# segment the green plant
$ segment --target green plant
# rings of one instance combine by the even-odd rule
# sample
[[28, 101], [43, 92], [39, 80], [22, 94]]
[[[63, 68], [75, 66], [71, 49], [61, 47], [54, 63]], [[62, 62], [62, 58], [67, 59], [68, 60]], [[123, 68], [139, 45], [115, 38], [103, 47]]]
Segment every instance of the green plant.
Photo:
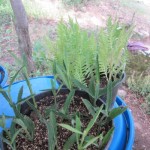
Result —
[[83, 2], [84, 4], [84, 0], [62, 0], [64, 4], [70, 5], [74, 5], [77, 6], [82, 4]]
[[[7, 134], [8, 138], [2, 136], [3, 142], [6, 142], [12, 149], [16, 150], [16, 143], [15, 139], [19, 136], [24, 137], [32, 141], [34, 136], [34, 125], [30, 118], [20, 112], [22, 104], [26, 102], [33, 111], [35, 112], [41, 123], [45, 124], [48, 134], [48, 145], [50, 150], [57, 149], [57, 131], [58, 125], [57, 118], [60, 117], [64, 121], [68, 120], [72, 126], [63, 124], [58, 124], [61, 126], [73, 132], [74, 132], [69, 138], [67, 142], [65, 143], [64, 147], [71, 147], [75, 143], [77, 144], [77, 148], [80, 150], [84, 149], [93, 144], [97, 147], [101, 148], [106, 145], [111, 136], [113, 132], [113, 127], [109, 130], [107, 134], [101, 133], [96, 136], [90, 135], [90, 131], [92, 127], [96, 124], [100, 127], [102, 127], [110, 122], [113, 118], [122, 113], [127, 109], [125, 108], [119, 108], [109, 109], [112, 101], [111, 95], [112, 97], [112, 89], [113, 83], [108, 84], [107, 88], [102, 91], [96, 86], [93, 84], [98, 83], [96, 78], [91, 79], [90, 86], [89, 88], [80, 82], [76, 80], [72, 81], [73, 82], [89, 95], [96, 101], [104, 90], [107, 90], [107, 101], [104, 108], [103, 104], [101, 107], [96, 106], [95, 101], [94, 104], [90, 103], [87, 99], [82, 99], [84, 104], [91, 115], [86, 116], [80, 112], [75, 112], [70, 115], [69, 110], [70, 105], [74, 98], [75, 93], [75, 89], [72, 88], [68, 93], [63, 105], [60, 110], [58, 106], [57, 96], [59, 95], [59, 92], [62, 87], [62, 84], [57, 90], [55, 89], [56, 79], [51, 82], [52, 87], [51, 91], [54, 97], [54, 104], [53, 104], [45, 109], [44, 114], [41, 114], [37, 108], [37, 106], [34, 97], [29, 79], [26, 74], [26, 70], [23, 70], [23, 75], [26, 81], [28, 87], [30, 91], [31, 95], [25, 98], [22, 98], [23, 94], [23, 87], [20, 88], [18, 95], [17, 101], [18, 102], [14, 103], [11, 97], [11, 86], [13, 82], [19, 73], [23, 69], [21, 68], [15, 75], [12, 79], [9, 86], [7, 91], [0, 89], [0, 92], [5, 98], [14, 111], [16, 117], [1, 116], [0, 120], [0, 124], [3, 128], [5, 133]], [[91, 120], [86, 127], [82, 129], [81, 119], [84, 119], [85, 116]], [[5, 128], [5, 120], [12, 117], [12, 123], [10, 128]], [[76, 124], [74, 127], [74, 123]]]
[[[27, 138], [32, 141], [33, 137], [32, 137], [30, 136], [31, 130], [34, 134], [33, 130], [34, 132], [34, 125], [31, 120], [27, 117], [23, 117], [25, 118], [25, 120], [19, 119], [21, 118], [13, 117], [7, 117], [3, 115], [4, 116], [0, 117], [0, 127], [4, 128], [3, 129], [3, 135], [5, 135], [5, 137], [1, 135], [0, 136], [2, 138], [3, 142], [4, 142], [8, 145], [9, 145], [12, 150], [16, 150], [16, 139], [18, 135], [19, 137], [19, 135], [23, 137]], [[12, 119], [12, 122], [10, 128], [6, 127], [6, 119]], [[30, 128], [30, 133], [28, 129]], [[25, 132], [26, 134], [26, 135], [24, 134]], [[17, 128], [15, 127], [18, 126]], [[31, 135], [33, 136], [33, 134]]]
[[[19, 91], [16, 103], [14, 103], [12, 98], [11, 95], [11, 88], [13, 83], [15, 79], [19, 73], [24, 68], [22, 67], [13, 77], [11, 80], [7, 90], [3, 90], [0, 86], [0, 92], [9, 104], [12, 109], [13, 109], [15, 116], [15, 117], [10, 116], [6, 116], [2, 115], [0, 118], [0, 125], [3, 129], [5, 133], [8, 138], [6, 138], [2, 136], [2, 140], [7, 144], [14, 150], [16, 150], [16, 143], [15, 139], [16, 139], [18, 135], [22, 136], [32, 141], [34, 136], [34, 124], [31, 119], [27, 116], [23, 115], [20, 111], [22, 103], [26, 102], [27, 101], [32, 98], [33, 98], [33, 102], [34, 100], [33, 94], [25, 98], [23, 98], [23, 85], [19, 90]], [[6, 120], [7, 119], [12, 119], [12, 123], [10, 127], [11, 128], [7, 128], [5, 124]], [[31, 87], [30, 84], [27, 79], [28, 78], [24, 73], [24, 77], [25, 76], [27, 81], [27, 85]], [[31, 88], [29, 88], [31, 93], [32, 93]], [[19, 126], [17, 129], [16, 126]]]
[[129, 37], [130, 38], [132, 31], [133, 28], [132, 27], [127, 30], [123, 25], [121, 26], [118, 21], [113, 22], [111, 18], [109, 18], [107, 22], [107, 26], [106, 29], [101, 29], [98, 35], [97, 40], [98, 40], [97, 43], [98, 43], [96, 52], [98, 53], [99, 69], [107, 78], [107, 80], [109, 80], [113, 77], [116, 78], [117, 74], [120, 74], [120, 72], [124, 72], [127, 58], [127, 48], [126, 48]]
[[147, 96], [150, 92], [150, 75], [144, 76], [142, 75], [144, 74], [142, 74], [138, 76], [134, 74], [129, 78], [128, 77], [127, 83], [130, 89], [133, 90], [133, 91], [138, 93], [143, 96]]
[[[56, 41], [50, 41], [49, 48], [54, 55], [54, 60], [53, 58], [54, 66], [54, 74], [57, 74], [59, 79], [64, 80], [59, 77], [61, 71], [70, 81], [69, 77], [70, 78], [74, 78], [86, 85], [88, 84], [88, 80], [93, 76], [97, 76], [99, 71], [99, 77], [96, 77], [99, 81], [103, 75], [106, 81], [112, 80], [117, 80], [121, 76], [125, 69], [126, 61], [127, 57], [126, 52], [126, 48], [127, 42], [131, 34], [132, 28], [126, 30], [126, 27], [121, 27], [117, 21], [113, 23], [111, 19], [108, 19], [107, 25], [106, 29], [102, 29], [95, 35], [93, 34], [89, 35], [88, 32], [80, 28], [77, 22], [75, 24], [70, 18], [69, 25], [67, 25], [62, 21], [58, 26], [57, 34], [58, 34]], [[73, 83], [69, 82], [68, 81], [69, 85], [65, 85], [69, 88], [73, 86]]]
[[[113, 129], [112, 127], [109, 132], [104, 136], [103, 137], [103, 133], [97, 136], [95, 136], [89, 135], [89, 133], [94, 124], [98, 124], [99, 126], [100, 127], [107, 124], [114, 118], [125, 111], [127, 107], [123, 108], [115, 108], [111, 110], [109, 107], [111, 102], [111, 92], [108, 92], [108, 102], [105, 107], [107, 108], [103, 109], [103, 104], [101, 107], [93, 106], [88, 102], [88, 100], [83, 99], [85, 105], [93, 117], [92, 119], [83, 131], [81, 131], [82, 127], [80, 118], [82, 118], [85, 116], [81, 113], [79, 118], [77, 115], [79, 113], [72, 114], [70, 115], [68, 110], [71, 102], [73, 99], [73, 95], [74, 97], [75, 90], [70, 91], [61, 109], [58, 108], [57, 97], [57, 93], [58, 95], [60, 88], [57, 92], [56, 90], [52, 88], [52, 92], [54, 96], [54, 105], [53, 105], [49, 107], [45, 110], [45, 117], [41, 115], [38, 111], [31, 103], [27, 102], [32, 109], [33, 110], [34, 110], [39, 117], [41, 121], [47, 125], [47, 121], [45, 120], [50, 120], [48, 121], [53, 122], [52, 117], [49, 117], [49, 115], [52, 111], [56, 116], [58, 116], [66, 120], [66, 119], [72, 122], [74, 122], [74, 118], [76, 118], [75, 121], [76, 123], [75, 128], [69, 125], [65, 124], [60, 124], [58, 125], [69, 130], [75, 133], [76, 134], [72, 134], [66, 142], [64, 146], [64, 149], [70, 149], [75, 142], [77, 145], [78, 150], [86, 149], [86, 148], [92, 144], [93, 144], [97, 147], [102, 148], [109, 140], [113, 132], [114, 127]], [[50, 133], [50, 139], [53, 139], [51, 145], [51, 147], [53, 142], [53, 150], [56, 146], [57, 142], [57, 132], [55, 132], [55, 134]], [[111, 91], [110, 89], [112, 85], [110, 83], [108, 90]], [[51, 126], [50, 131], [51, 132], [52, 132], [53, 128]], [[55, 126], [57, 126], [56, 121], [56, 117], [55, 120]], [[102, 116], [101, 118], [100, 116], [100, 112]], [[101, 140], [97, 143], [95, 143], [99, 140]], [[51, 84], [54, 85], [54, 82]], [[74, 125], [74, 124], [75, 123], [71, 124]], [[46, 118], [48, 119], [43, 119]]]
[[150, 114], [150, 92], [145, 98], [146, 102], [147, 103], [143, 104], [144, 108], [146, 108], [146, 113], [149, 114]]
[[61, 116], [61, 118], [70, 120], [76, 115], [74, 114], [69, 114], [69, 108], [74, 96], [75, 92], [75, 90], [73, 89], [71, 90], [66, 99], [64, 103], [64, 104], [61, 109], [59, 107], [57, 101], [57, 95], [58, 95], [60, 90], [62, 87], [62, 85], [60, 85], [59, 89], [56, 90], [55, 87], [55, 82], [52, 81], [51, 83], [52, 87], [53, 88], [49, 91], [53, 91], [52, 92], [54, 96], [54, 105], [52, 105], [46, 109], [45, 110], [45, 117], [47, 117], [51, 111], [55, 112], [57, 115]]
[[56, 61], [60, 66], [62, 68], [66, 71], [67, 76], [77, 77], [75, 78], [83, 83], [85, 83], [85, 74], [88, 77], [90, 70], [92, 70], [93, 69], [91, 64], [92, 64], [94, 56], [93, 52], [91, 51], [94, 51], [95, 47], [94, 35], [89, 36], [87, 32], [81, 29], [77, 23], [75, 23], [70, 19], [68, 27], [62, 20], [58, 26], [58, 32], [57, 30], [58, 38], [57, 37], [56, 41], [52, 41], [50, 46], [51, 50], [54, 54], [54, 61]]
[[52, 69], [52, 65], [50, 65], [51, 63], [50, 55], [47, 55], [47, 49], [42, 45], [44, 45], [42, 40], [39, 40], [35, 42], [34, 46], [33, 50], [34, 49], [32, 58], [33, 58], [34, 63], [36, 68], [36, 72], [34, 72], [34, 75], [39, 75], [50, 74], [52, 73], [51, 69], [52, 71], [51, 67]]
[[[70, 141], [70, 137], [68, 142], [67, 140], [66, 143], [64, 147], [64, 149], [70, 149], [73, 144], [75, 144], [72, 142], [76, 142], [77, 144], [77, 146], [78, 150], [83, 150], [87, 148], [87, 147], [95, 142], [99, 139], [102, 140], [102, 134], [101, 134], [97, 136], [92, 138], [93, 137], [88, 136], [89, 132], [95, 123], [100, 114], [102, 110], [103, 106], [101, 106], [97, 112], [95, 114], [93, 118], [89, 123], [84, 131], [81, 131], [82, 126], [80, 118], [77, 115], [76, 118], [76, 124], [75, 128], [72, 127], [66, 124], [58, 124], [61, 126], [66, 129], [71, 131], [75, 133], [74, 139], [72, 138], [74, 134], [72, 135], [71, 136], [71, 143]], [[72, 143], [72, 145], [69, 144]]]
[[12, 16], [12, 11], [9, 0], [1, 0], [0, 3], [0, 25], [6, 24], [9, 23], [13, 15]]
[[130, 89], [140, 95], [143, 96], [144, 100], [145, 98], [145, 103], [142, 104], [142, 105], [145, 109], [147, 114], [148, 113], [149, 115], [150, 109], [150, 75], [148, 75], [144, 76], [143, 74], [139, 75], [139, 76], [135, 74], [132, 75], [132, 76], [128, 78], [127, 82], [129, 89]]
[[150, 66], [149, 68], [150, 64], [150, 57], [146, 56], [142, 54], [133, 54], [129, 52], [128, 57], [129, 58], [127, 62], [126, 71], [128, 77], [129, 75], [129, 77], [133, 75], [133, 71], [134, 73], [134, 77], [137, 76], [137, 77], [141, 75], [142, 72], [143, 76], [147, 76], [150, 71]]

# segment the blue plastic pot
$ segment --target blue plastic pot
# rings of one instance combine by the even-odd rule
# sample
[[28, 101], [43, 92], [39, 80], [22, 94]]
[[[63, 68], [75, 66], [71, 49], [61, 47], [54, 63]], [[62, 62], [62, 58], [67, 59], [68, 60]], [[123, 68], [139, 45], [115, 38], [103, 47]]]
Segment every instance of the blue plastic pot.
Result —
[[8, 78], [8, 74], [5, 68], [1, 66], [0, 67], [0, 86], [3, 87], [4, 87], [6, 83]]
[[[111, 141], [109, 143], [107, 148], [105, 149], [112, 150], [132, 150], [132, 148], [134, 141], [134, 124], [131, 112], [128, 108], [124, 113], [116, 117], [113, 121], [115, 128]], [[51, 85], [51, 80], [55, 79], [54, 78], [53, 76], [42, 76], [44, 77], [31, 78], [30, 80], [31, 86], [32, 84], [32, 89], [35, 94], [39, 94], [43, 92], [43, 90], [49, 89], [52, 88]], [[22, 85], [24, 87], [23, 96], [24, 97], [26, 97], [30, 95], [29, 89], [25, 81], [18, 81], [20, 82], [15, 82], [12, 86], [11, 91], [11, 95], [13, 99], [14, 102], [16, 102], [18, 93]], [[14, 113], [12, 109], [6, 101], [4, 97], [1, 94], [0, 96], [0, 115], [4, 114], [8, 116], [14, 116]], [[126, 105], [122, 99], [118, 97], [117, 96], [116, 101], [114, 107], [125, 106], [127, 106]], [[6, 123], [6, 126], [9, 128], [11, 124], [12, 119], [8, 119]], [[0, 142], [0, 150], [3, 150], [3, 145], [1, 141]], [[8, 90], [8, 86], [5, 86], [4, 89]], [[56, 83], [56, 88], [60, 87], [58, 86], [60, 85]], [[0, 128], [0, 133], [2, 133], [2, 128]]]

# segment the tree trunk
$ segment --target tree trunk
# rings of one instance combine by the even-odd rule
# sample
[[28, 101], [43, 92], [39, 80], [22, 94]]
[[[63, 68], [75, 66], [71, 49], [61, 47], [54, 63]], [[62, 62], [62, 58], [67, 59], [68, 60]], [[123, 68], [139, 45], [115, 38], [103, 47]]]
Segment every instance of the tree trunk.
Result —
[[10, 0], [12, 8], [14, 13], [15, 21], [15, 27], [18, 38], [18, 45], [20, 53], [22, 57], [22, 59], [26, 58], [26, 63], [28, 71], [28, 73], [30, 73], [34, 71], [34, 66], [32, 58], [32, 50], [30, 38], [29, 34], [28, 25], [28, 21], [26, 13], [23, 5], [22, 0]]

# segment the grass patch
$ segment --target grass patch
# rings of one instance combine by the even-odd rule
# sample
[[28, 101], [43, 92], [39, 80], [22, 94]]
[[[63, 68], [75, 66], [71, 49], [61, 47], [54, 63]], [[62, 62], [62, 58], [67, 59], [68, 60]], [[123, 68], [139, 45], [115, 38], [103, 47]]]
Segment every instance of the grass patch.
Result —
[[150, 15], [149, 8], [148, 6], [144, 5], [144, 3], [142, 1], [132, 0], [133, 1], [129, 0], [120, 0], [121, 5], [125, 7], [129, 8], [135, 11], [136, 12], [143, 14], [145, 14]]
[[46, 52], [49, 50], [46, 47], [45, 43], [45, 39], [37, 39], [39, 40], [35, 41], [33, 48], [33, 59], [36, 69], [36, 70], [33, 75], [33, 76], [37, 76], [44, 75], [52, 74], [52, 66], [50, 65], [51, 63], [51, 59], [49, 58], [51, 58], [53, 54], [51, 53]]
[[62, 0], [63, 3], [70, 6], [80, 6], [85, 4], [88, 0]]
[[146, 56], [142, 55], [144, 54], [140, 54], [132, 55], [134, 54], [129, 54], [129, 61], [126, 68], [127, 76], [127, 82], [129, 89], [136, 93], [140, 95], [145, 99], [145, 103], [143, 104], [142, 104], [147, 113], [150, 114], [150, 57]]

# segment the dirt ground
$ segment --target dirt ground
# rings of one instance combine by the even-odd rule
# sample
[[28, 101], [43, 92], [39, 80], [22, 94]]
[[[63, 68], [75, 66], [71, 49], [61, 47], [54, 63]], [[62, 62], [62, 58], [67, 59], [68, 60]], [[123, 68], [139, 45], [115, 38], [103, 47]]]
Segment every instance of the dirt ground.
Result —
[[142, 97], [137, 95], [131, 91], [125, 86], [123, 86], [120, 90], [120, 95], [124, 100], [128, 106], [128, 107], [131, 111], [134, 119], [135, 131], [135, 140], [133, 148], [133, 150], [149, 150], [150, 148], [150, 115], [148, 115], [146, 114], [144, 109], [141, 104], [145, 103]]
[[[72, 18], [76, 18], [80, 25], [85, 28], [95, 29], [99, 27], [105, 26], [106, 21], [109, 16], [112, 16], [113, 18], [117, 18], [122, 22], [129, 26], [133, 23], [136, 25], [134, 31], [135, 29], [134, 35], [131, 41], [140, 41], [149, 46], [150, 44], [150, 14], [148, 10], [150, 10], [150, 4], [148, 0], [133, 0], [134, 2], [132, 8], [127, 5], [130, 0], [127, 0], [126, 5], [121, 3], [122, 2], [118, 0], [114, 1], [109, 0], [93, 1], [89, 1], [82, 6], [74, 7], [75, 6], [65, 8], [61, 5], [59, 0], [43, 0], [47, 5], [42, 4], [46, 7], [47, 10], [49, 5], [52, 15], [50, 19], [40, 19], [36, 20], [32, 18], [29, 18], [29, 25], [30, 33], [32, 44], [37, 40], [43, 37], [47, 33], [51, 36], [55, 36], [55, 31], [57, 23], [62, 17], [67, 21], [69, 16]], [[128, 105], [132, 112], [134, 119], [136, 132], [135, 141], [133, 149], [136, 150], [150, 150], [150, 116], [146, 115], [143, 108], [140, 106], [143, 102], [142, 98], [133, 93], [125, 87], [122, 88], [126, 93], [124, 99]], [[13, 65], [14, 61], [9, 53], [10, 51], [18, 55], [19, 53], [17, 49], [17, 39], [13, 25], [14, 24], [7, 24], [2, 27], [4, 33], [0, 35], [1, 40], [0, 41], [0, 48], [3, 52], [0, 53], [1, 64], [5, 66], [9, 64]], [[141, 5], [142, 11], [139, 10], [137, 6]], [[143, 10], [144, 7], [144, 12]]]

